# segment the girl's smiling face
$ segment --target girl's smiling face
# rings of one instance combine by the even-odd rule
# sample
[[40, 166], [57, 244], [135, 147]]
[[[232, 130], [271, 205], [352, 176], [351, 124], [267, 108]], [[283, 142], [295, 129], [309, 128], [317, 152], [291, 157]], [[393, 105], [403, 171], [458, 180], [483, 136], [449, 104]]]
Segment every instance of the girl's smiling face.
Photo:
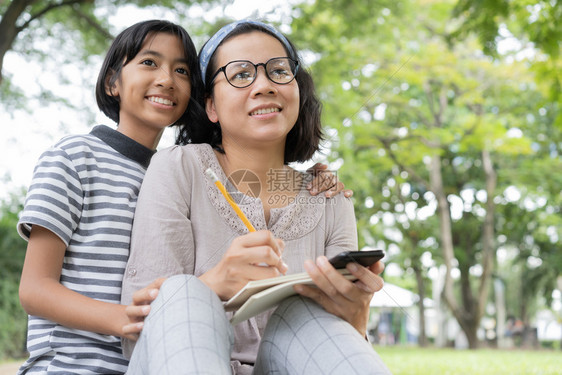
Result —
[[190, 73], [181, 41], [177, 36], [167, 33], [150, 33], [146, 37], [142, 47], [135, 57], [123, 66], [120, 76], [115, 85], [108, 93], [119, 98], [119, 128], [126, 131], [137, 131], [141, 130], [147, 134], [161, 134], [164, 128], [176, 122], [184, 113], [188, 105], [191, 93]]
[[[207, 99], [206, 108], [208, 116], [211, 121], [220, 123], [222, 134], [223, 146], [232, 141], [238, 145], [247, 146], [256, 145], [270, 147], [275, 145], [284, 147], [286, 136], [293, 127], [297, 119], [299, 110], [299, 90], [296, 80], [284, 85], [275, 83], [267, 78], [263, 66], [259, 66], [256, 79], [250, 86], [243, 88], [236, 88], [229, 84], [222, 72], [218, 74], [214, 82], [213, 95]], [[255, 64], [265, 63], [272, 58], [279, 57], [288, 57], [284, 47], [275, 37], [259, 31], [252, 32], [235, 36], [227, 40], [217, 49], [215, 59], [216, 70], [235, 60], [248, 60]]]

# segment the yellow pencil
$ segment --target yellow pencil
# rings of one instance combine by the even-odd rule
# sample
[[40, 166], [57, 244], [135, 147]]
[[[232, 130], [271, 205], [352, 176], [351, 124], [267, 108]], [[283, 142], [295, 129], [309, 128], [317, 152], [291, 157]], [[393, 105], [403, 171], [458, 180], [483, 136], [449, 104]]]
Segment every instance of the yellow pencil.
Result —
[[243, 222], [250, 232], [255, 232], [256, 230], [243, 212], [229, 194], [224, 186], [218, 178], [216, 174], [209, 167], [206, 171], [207, 176], [212, 179], [215, 184], [231, 206], [239, 217]]

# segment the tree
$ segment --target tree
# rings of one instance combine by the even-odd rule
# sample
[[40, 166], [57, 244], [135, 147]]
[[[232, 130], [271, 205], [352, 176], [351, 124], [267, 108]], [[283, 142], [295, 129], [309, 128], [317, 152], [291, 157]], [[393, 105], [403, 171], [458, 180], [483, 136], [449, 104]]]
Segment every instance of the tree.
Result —
[[[562, 16], [562, 4], [558, 1], [537, 0], [529, 1], [512, 1], [500, 0], [490, 1], [458, 0], [452, 14], [460, 22], [456, 30], [450, 34], [450, 40], [459, 40], [473, 34], [478, 36], [484, 46], [484, 51], [491, 56], [498, 56], [500, 49], [500, 43], [511, 40], [518, 46], [512, 53], [516, 55], [522, 50], [534, 51], [531, 60], [532, 68], [537, 74], [537, 84], [550, 99], [539, 108], [539, 115], [532, 117], [531, 125], [524, 130], [528, 133], [534, 133], [535, 158], [532, 162], [533, 166], [524, 165], [532, 161], [523, 161], [524, 166], [519, 176], [509, 176], [521, 182], [522, 200], [516, 204], [519, 214], [513, 216], [513, 222], [503, 224], [509, 229], [504, 231], [508, 246], [516, 246], [520, 251], [516, 267], [520, 269], [522, 281], [516, 291], [525, 294], [519, 300], [519, 313], [528, 328], [532, 304], [528, 303], [524, 296], [546, 295], [548, 303], [557, 279], [560, 275], [560, 258], [556, 255], [561, 253], [562, 247], [557, 244], [562, 233], [562, 227], [558, 218], [561, 206], [560, 185], [562, 181], [551, 174], [551, 170], [557, 170], [561, 167], [559, 158], [561, 137], [562, 115], [560, 108], [562, 104], [562, 61], [560, 57], [562, 34], [562, 25], [559, 21]], [[529, 208], [529, 202], [546, 201], [544, 209]], [[530, 266], [529, 259], [540, 259], [541, 264]]]
[[[498, 197], [511, 182], [501, 178], [515, 171], [511, 160], [516, 156], [528, 160], [533, 155], [531, 134], [524, 133], [528, 116], [534, 114], [545, 99], [537, 89], [532, 76], [524, 63], [508, 63], [500, 58], [493, 59], [483, 54], [478, 42], [473, 39], [452, 43], [449, 38], [451, 6], [448, 2], [431, 2], [403, 1], [363, 10], [360, 2], [347, 3], [347, 12], [335, 7], [340, 3], [319, 1], [302, 7], [298, 18], [293, 23], [294, 30], [317, 55], [313, 68], [325, 106], [324, 122], [331, 128], [333, 157], [343, 159], [340, 176], [358, 191], [356, 209], [358, 215], [365, 213], [364, 198], [379, 199], [387, 205], [371, 204], [372, 208], [404, 215], [403, 199], [387, 184], [391, 175], [396, 185], [408, 184], [411, 191], [406, 197], [407, 201], [423, 198], [419, 210], [434, 205], [438, 221], [441, 258], [447, 269], [443, 294], [445, 301], [467, 337], [471, 348], [478, 347], [477, 329], [489, 298], [490, 282], [495, 263], [497, 206]], [[372, 216], [372, 212], [364, 219], [360, 219], [361, 233], [368, 232], [388, 238], [384, 231], [367, 224]], [[418, 212], [413, 217], [419, 221], [427, 220]], [[371, 32], [366, 31], [374, 19], [377, 23]], [[388, 202], [379, 193], [389, 190]], [[452, 271], [459, 273], [459, 281], [455, 282]], [[365, 188], [367, 198], [361, 194]]]
[[[562, 5], [560, 1], [538, 0], [520, 0], [516, 1], [502, 0], [483, 1], [477, 0], [458, 0], [451, 14], [458, 23], [457, 27], [447, 37], [452, 41], [462, 39], [470, 35], [476, 35], [482, 43], [484, 52], [492, 56], [498, 56], [500, 43], [507, 40], [514, 41], [520, 45], [515, 52], [525, 49], [533, 50], [537, 58], [533, 60], [533, 66], [542, 80], [548, 82], [550, 98], [562, 105], [562, 61], [560, 57], [562, 34]], [[557, 119], [558, 126], [562, 126], [562, 112]]]
[[[2, 70], [4, 58], [7, 52], [13, 49], [18, 37], [25, 38], [27, 33], [31, 33], [37, 28], [36, 24], [44, 21], [46, 28], [54, 26], [54, 23], [63, 21], [70, 30], [76, 29], [81, 26], [85, 32], [92, 28], [96, 30], [96, 33], [90, 33], [90, 35], [95, 37], [93, 45], [104, 44], [107, 40], [111, 40], [111, 35], [107, 30], [107, 25], [93, 16], [94, 1], [90, 0], [69, 0], [58, 2], [35, 0], [23, 0], [17, 1], [2, 2], [0, 9], [2, 16], [0, 23], [0, 85], [2, 82]], [[67, 17], [72, 14], [75, 17]]]
[[[69, 61], [86, 61], [90, 55], [98, 55], [104, 52], [113, 38], [115, 31], [111, 29], [108, 19], [111, 14], [115, 14], [118, 8], [128, 5], [134, 5], [138, 7], [158, 7], [162, 9], [171, 9], [177, 14], [179, 19], [186, 19], [189, 7], [195, 4], [206, 6], [218, 4], [221, 0], [203, 0], [199, 1], [183, 0], [162, 0], [158, 1], [150, 0], [135, 1], [123, 0], [114, 1], [104, 0], [64, 0], [60, 1], [46, 0], [13, 0], [0, 2], [0, 85], [5, 85], [5, 78], [3, 66], [5, 55], [11, 51], [42, 61], [52, 55], [56, 55], [58, 51], [63, 51]], [[8, 98], [11, 90], [3, 94]]]
[[26, 243], [19, 236], [15, 229], [18, 221], [18, 214], [22, 207], [23, 191], [19, 194], [14, 194], [0, 204], [0, 273], [2, 277], [0, 285], [0, 359], [11, 358], [21, 358], [25, 352], [27, 316], [19, 304], [18, 291], [20, 277], [25, 255]]
[[455, 31], [450, 34], [450, 38], [462, 38], [472, 33], [477, 35], [486, 53], [493, 55], [498, 53], [498, 41], [506, 37], [505, 27], [521, 41], [530, 41], [538, 48], [554, 58], [558, 57], [560, 53], [560, 42], [562, 38], [562, 26], [559, 21], [562, 17], [562, 6], [559, 1], [537, 0], [521, 0], [517, 1], [501, 0], [484, 1], [472, 0], [458, 0], [452, 12], [453, 17], [460, 21]]

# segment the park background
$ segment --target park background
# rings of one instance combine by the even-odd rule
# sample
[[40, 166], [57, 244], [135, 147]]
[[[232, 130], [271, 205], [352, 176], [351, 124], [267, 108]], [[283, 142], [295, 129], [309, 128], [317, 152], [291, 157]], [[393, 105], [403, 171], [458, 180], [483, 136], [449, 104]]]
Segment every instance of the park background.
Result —
[[[94, 85], [105, 51], [114, 36], [126, 26], [144, 19], [163, 18], [178, 22], [190, 32], [198, 49], [217, 28], [234, 19], [254, 17], [276, 24], [297, 44], [314, 78], [322, 101], [326, 141], [315, 161], [326, 162], [353, 191], [361, 248], [382, 248], [387, 252], [384, 279], [389, 285], [374, 298], [370, 334], [376, 348], [394, 373], [559, 373], [562, 363], [562, 275], [561, 216], [562, 159], [561, 64], [562, 6], [559, 0], [423, 0], [193, 1], [24, 0], [0, 2], [0, 130], [0, 361], [25, 356], [26, 316], [19, 304], [17, 290], [26, 245], [14, 230], [39, 153], [68, 133], [87, 133], [95, 123], [112, 124], [98, 112], [94, 98]], [[173, 144], [174, 130], [168, 130], [159, 148]], [[504, 358], [498, 368], [482, 366]], [[532, 359], [528, 368], [517, 361], [521, 358]]]

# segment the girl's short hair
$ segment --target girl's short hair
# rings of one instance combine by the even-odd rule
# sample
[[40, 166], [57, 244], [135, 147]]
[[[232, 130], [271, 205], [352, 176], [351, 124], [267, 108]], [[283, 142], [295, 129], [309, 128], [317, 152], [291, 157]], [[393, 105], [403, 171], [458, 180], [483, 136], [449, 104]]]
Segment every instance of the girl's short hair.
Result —
[[197, 52], [189, 34], [183, 27], [164, 20], [150, 20], [137, 23], [129, 27], [120, 33], [112, 43], [106, 55], [99, 74], [96, 86], [96, 99], [98, 106], [103, 113], [115, 122], [119, 124], [119, 98], [107, 94], [106, 88], [110, 88], [120, 79], [123, 66], [130, 62], [139, 52], [148, 34], [153, 33], [168, 33], [178, 37], [184, 49], [184, 56], [187, 62], [190, 76], [191, 94], [188, 106], [181, 118], [172, 125], [187, 125], [200, 121], [206, 117], [203, 102], [203, 86], [198, 63]]
[[[310, 159], [319, 148], [323, 136], [321, 122], [321, 103], [317, 97], [311, 75], [303, 68], [301, 60], [293, 44], [287, 39], [291, 48], [287, 49], [284, 42], [266, 28], [254, 23], [241, 23], [223, 38], [217, 49], [226, 41], [238, 35], [245, 34], [255, 31], [263, 32], [276, 38], [284, 47], [288, 56], [298, 61], [299, 68], [295, 77], [299, 88], [300, 103], [298, 117], [294, 126], [287, 135], [284, 160], [286, 164], [292, 162], [303, 162]], [[207, 135], [211, 136], [204, 141], [223, 153], [221, 146], [223, 140], [219, 123], [212, 123], [208, 121], [189, 125], [194, 128], [203, 126], [213, 130]], [[205, 98], [210, 97], [214, 91], [210, 81], [212, 76], [218, 67], [216, 65], [216, 50], [211, 57], [205, 75]], [[201, 59], [201, 51], [205, 49], [204, 45], [199, 53]]]

